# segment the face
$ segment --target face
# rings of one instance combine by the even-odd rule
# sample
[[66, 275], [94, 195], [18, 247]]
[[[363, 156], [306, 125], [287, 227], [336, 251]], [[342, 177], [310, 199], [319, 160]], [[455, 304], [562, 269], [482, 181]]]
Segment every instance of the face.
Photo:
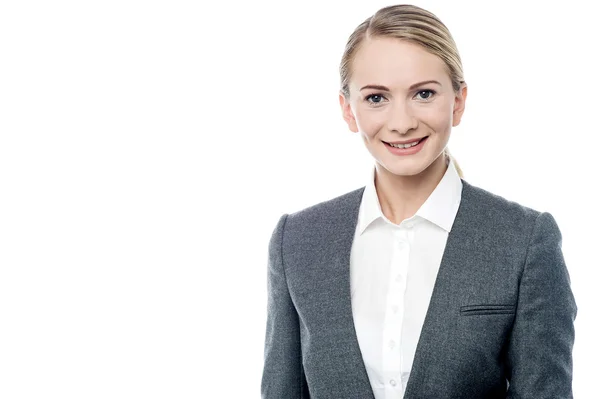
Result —
[[[352, 132], [360, 133], [368, 150], [379, 165], [378, 170], [398, 176], [426, 176], [429, 171], [444, 161], [442, 154], [449, 140], [452, 127], [459, 124], [464, 108], [466, 97], [466, 85], [456, 94], [443, 61], [418, 45], [394, 38], [374, 38], [363, 41], [353, 59], [348, 99], [340, 93], [340, 102], [344, 118]], [[422, 140], [417, 146], [405, 149], [392, 148], [388, 143], [410, 143]]]

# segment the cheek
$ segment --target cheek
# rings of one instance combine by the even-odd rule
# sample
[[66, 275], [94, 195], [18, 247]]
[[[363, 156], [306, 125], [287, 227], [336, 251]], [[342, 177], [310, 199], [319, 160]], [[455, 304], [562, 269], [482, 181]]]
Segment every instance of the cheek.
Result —
[[385, 123], [385, 112], [375, 112], [372, 110], [357, 109], [355, 113], [356, 120], [359, 131], [371, 137], [381, 130]]
[[440, 103], [435, 107], [424, 109], [420, 116], [420, 119], [432, 128], [437, 133], [443, 134], [449, 131], [452, 125], [452, 111], [448, 104], [444, 103]]

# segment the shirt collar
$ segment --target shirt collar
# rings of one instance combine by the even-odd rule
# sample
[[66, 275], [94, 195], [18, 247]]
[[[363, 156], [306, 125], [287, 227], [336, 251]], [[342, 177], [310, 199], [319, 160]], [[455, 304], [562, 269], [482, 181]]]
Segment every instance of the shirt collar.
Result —
[[[449, 232], [453, 224], [460, 202], [462, 190], [462, 181], [453, 163], [448, 161], [446, 172], [434, 190], [411, 219], [425, 219], [432, 223]], [[365, 187], [359, 212], [358, 228], [360, 235], [373, 222], [379, 218], [385, 218], [382, 211], [375, 187], [375, 177], [376, 169], [374, 165], [370, 170], [368, 182]]]

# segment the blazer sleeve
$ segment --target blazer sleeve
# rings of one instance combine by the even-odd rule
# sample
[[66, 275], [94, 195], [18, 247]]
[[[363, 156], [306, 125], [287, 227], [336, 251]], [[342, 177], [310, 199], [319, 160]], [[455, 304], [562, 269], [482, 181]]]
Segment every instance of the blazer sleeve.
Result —
[[562, 243], [561, 233], [552, 215], [544, 211], [537, 217], [527, 252], [524, 268], [520, 283], [516, 314], [508, 345], [507, 356], [509, 383], [507, 397], [515, 399], [520, 398], [572, 398], [572, 351], [574, 340], [574, 325], [577, 309], [570, 285], [570, 280], [561, 249]]
[[308, 399], [309, 397], [302, 366], [299, 321], [298, 315], [289, 293], [283, 262], [282, 246], [284, 227], [288, 215], [284, 213], [280, 218], [272, 234], [269, 244], [269, 248], [267, 280], [267, 318], [264, 351], [264, 362], [261, 386], [261, 399]]

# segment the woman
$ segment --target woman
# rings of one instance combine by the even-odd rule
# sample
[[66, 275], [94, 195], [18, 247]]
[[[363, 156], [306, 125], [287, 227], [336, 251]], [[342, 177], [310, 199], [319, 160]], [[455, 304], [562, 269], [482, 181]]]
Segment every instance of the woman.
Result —
[[342, 61], [340, 102], [344, 119], [352, 132], [359, 133], [376, 163], [365, 187], [280, 218], [269, 243], [268, 282], [268, 313], [261, 392], [263, 398], [361, 399], [370, 398], [572, 398], [572, 352], [576, 307], [561, 249], [561, 233], [552, 215], [519, 205], [467, 183], [446, 148], [452, 127], [459, 125], [468, 95], [459, 55], [449, 31], [432, 13], [411, 5], [385, 7], [357, 27], [349, 39]]

